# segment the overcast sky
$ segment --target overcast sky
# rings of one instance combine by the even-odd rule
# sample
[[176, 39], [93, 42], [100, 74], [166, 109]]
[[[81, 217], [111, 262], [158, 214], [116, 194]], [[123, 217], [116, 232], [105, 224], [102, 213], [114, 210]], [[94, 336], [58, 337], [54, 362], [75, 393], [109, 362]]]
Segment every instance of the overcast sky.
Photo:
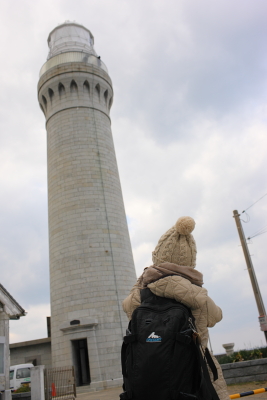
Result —
[[[11, 343], [46, 337], [46, 316], [50, 315], [49, 290], [46, 141], [45, 120], [37, 102], [37, 85], [39, 71], [48, 54], [47, 37], [53, 28], [67, 20], [75, 21], [90, 29], [95, 38], [95, 49], [108, 68], [114, 87], [115, 97], [111, 113], [113, 133], [137, 275], [142, 273], [143, 268], [151, 264], [151, 254], [160, 236], [175, 223], [180, 216], [190, 215], [197, 221], [194, 235], [198, 248], [197, 267], [204, 275], [205, 286], [216, 303], [223, 309], [224, 319], [209, 332], [215, 354], [224, 352], [223, 343], [235, 342], [235, 350], [263, 345], [265, 341], [258, 322], [258, 313], [232, 213], [234, 209], [242, 212], [267, 192], [266, 172], [267, 116], [266, 76], [267, 62], [267, 0], [75, 0], [0, 0], [1, 61], [0, 66], [0, 135], [1, 235], [0, 248], [1, 282], [28, 313], [26, 317], [11, 322]], [[267, 233], [252, 239], [249, 247], [263, 298], [267, 306], [266, 242]], [[243, 214], [245, 233], [247, 237], [267, 225], [267, 195]]]

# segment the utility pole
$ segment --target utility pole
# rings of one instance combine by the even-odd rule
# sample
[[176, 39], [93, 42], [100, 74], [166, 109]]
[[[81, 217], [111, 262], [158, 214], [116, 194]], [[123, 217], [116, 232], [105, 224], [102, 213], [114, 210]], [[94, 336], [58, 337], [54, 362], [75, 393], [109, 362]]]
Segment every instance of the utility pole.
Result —
[[264, 333], [266, 341], [267, 343], [267, 320], [266, 313], [263, 301], [261, 295], [253, 265], [248, 249], [247, 243], [245, 238], [243, 229], [240, 218], [240, 215], [236, 209], [233, 212], [237, 228], [241, 243], [246, 262], [254, 294], [259, 314], [259, 320], [261, 329]]

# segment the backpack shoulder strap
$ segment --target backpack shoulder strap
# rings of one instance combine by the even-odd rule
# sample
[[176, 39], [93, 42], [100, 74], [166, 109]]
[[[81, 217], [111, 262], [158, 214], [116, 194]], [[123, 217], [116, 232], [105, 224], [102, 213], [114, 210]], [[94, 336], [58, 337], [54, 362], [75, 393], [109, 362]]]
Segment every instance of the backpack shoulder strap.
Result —
[[[206, 363], [205, 359], [204, 359], [200, 349], [200, 345], [196, 344], [197, 352], [198, 359], [201, 366], [203, 377], [207, 388], [209, 392], [212, 397], [212, 400], [220, 400], [216, 391], [211, 381], [210, 377]], [[214, 375], [214, 368], [216, 369], [216, 367], [210, 355], [209, 353], [209, 355], [210, 359], [208, 363], [212, 370], [212, 371]], [[211, 367], [212, 362], [215, 368]], [[206, 351], [205, 354], [206, 356]], [[217, 374], [217, 369], [216, 372]]]
[[155, 296], [151, 291], [149, 288], [145, 288], [140, 290], [141, 303], [142, 303], [147, 300], [147, 299], [151, 297], [152, 299]]
[[185, 304], [178, 302], [174, 299], [155, 295], [149, 288], [145, 288], [140, 290], [140, 292], [141, 304], [145, 302], [149, 303], [153, 303], [154, 305], [163, 306], [167, 304], [173, 305], [180, 304], [183, 308], [187, 310], [187, 311], [190, 315], [191, 319], [194, 324], [194, 318], [190, 309]]
[[218, 372], [215, 364], [212, 358], [208, 348], [206, 346], [205, 352], [205, 356], [208, 364], [213, 374], [214, 380], [215, 382], [218, 378]]

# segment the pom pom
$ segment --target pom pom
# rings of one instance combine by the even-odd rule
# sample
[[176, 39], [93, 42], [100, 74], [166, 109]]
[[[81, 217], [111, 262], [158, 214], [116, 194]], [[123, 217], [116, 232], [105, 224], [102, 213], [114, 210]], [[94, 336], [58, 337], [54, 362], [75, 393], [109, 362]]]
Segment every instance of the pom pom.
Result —
[[179, 234], [184, 235], [188, 235], [193, 231], [195, 227], [195, 223], [194, 219], [188, 216], [183, 216], [185, 217], [180, 217], [177, 221], [175, 225], [176, 230]]

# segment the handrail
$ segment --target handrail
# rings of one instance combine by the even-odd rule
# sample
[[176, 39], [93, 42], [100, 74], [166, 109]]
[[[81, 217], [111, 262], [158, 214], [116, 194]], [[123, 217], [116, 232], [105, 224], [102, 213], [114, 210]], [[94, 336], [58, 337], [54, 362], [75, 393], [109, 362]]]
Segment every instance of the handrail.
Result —
[[102, 69], [108, 74], [108, 70], [105, 64], [97, 57], [91, 54], [80, 52], [65, 52], [67, 53], [62, 53], [55, 56], [49, 59], [42, 67], [40, 71], [39, 77], [40, 77], [46, 72], [50, 69], [58, 65], [71, 62], [82, 62], [88, 64], [93, 65]]

